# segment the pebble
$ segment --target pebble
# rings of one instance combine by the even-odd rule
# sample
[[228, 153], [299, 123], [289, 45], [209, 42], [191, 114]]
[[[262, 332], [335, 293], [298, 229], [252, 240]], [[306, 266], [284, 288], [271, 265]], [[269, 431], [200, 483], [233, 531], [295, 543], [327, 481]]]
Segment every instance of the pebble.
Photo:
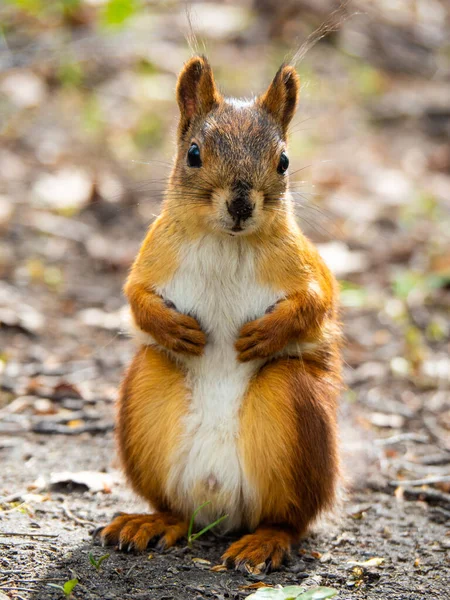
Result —
[[299, 562], [292, 566], [290, 569], [291, 572], [296, 574], [300, 572], [305, 571], [306, 567], [306, 565], [304, 561], [299, 561]]

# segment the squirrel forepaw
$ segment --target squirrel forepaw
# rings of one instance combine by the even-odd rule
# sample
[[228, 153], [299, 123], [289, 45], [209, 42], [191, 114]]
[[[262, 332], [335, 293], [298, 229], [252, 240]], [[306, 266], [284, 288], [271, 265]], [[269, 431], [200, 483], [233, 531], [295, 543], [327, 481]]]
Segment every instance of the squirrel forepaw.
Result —
[[267, 316], [248, 323], [242, 327], [239, 337], [235, 345], [238, 355], [239, 361], [245, 362], [259, 358], [267, 358], [277, 353], [286, 345], [287, 341], [282, 338], [280, 329], [273, 326], [271, 316]]
[[189, 354], [198, 356], [202, 354], [207, 340], [205, 335], [196, 319], [190, 316], [179, 313], [174, 310], [170, 310], [170, 317], [164, 324], [164, 328], [153, 334], [157, 341], [167, 348], [175, 352], [183, 354]]

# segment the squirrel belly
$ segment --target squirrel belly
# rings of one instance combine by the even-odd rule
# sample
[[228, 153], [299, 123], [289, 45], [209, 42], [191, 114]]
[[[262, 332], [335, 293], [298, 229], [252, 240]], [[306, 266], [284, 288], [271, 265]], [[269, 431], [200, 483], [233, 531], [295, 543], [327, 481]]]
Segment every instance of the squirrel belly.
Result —
[[[199, 516], [199, 525], [206, 524], [225, 514], [230, 516], [222, 523], [225, 529], [255, 526], [254, 506], [259, 504], [257, 485], [249, 481], [239, 446], [240, 416], [249, 381], [264, 363], [263, 359], [243, 363], [238, 361], [234, 345], [240, 329], [245, 323], [261, 316], [284, 295], [282, 290], [278, 291], [257, 282], [254, 249], [247, 242], [210, 235], [205, 235], [182, 246], [179, 252], [179, 266], [171, 280], [157, 287], [155, 291], [163, 298], [173, 304], [179, 312], [193, 316], [198, 320], [208, 339], [202, 356], [172, 356], [185, 370], [185, 380], [188, 391], [188, 405], [180, 423], [182, 432], [172, 454], [165, 489], [172, 508], [188, 517], [201, 503], [211, 501]], [[138, 331], [138, 340], [143, 342], [145, 334]], [[151, 337], [146, 344], [155, 345]]]

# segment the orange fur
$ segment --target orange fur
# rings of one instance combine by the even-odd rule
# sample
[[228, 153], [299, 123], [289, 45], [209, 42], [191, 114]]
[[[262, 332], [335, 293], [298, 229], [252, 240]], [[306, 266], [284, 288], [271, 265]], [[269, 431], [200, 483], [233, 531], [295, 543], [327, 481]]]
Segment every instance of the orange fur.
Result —
[[117, 432], [118, 445], [122, 461], [130, 481], [136, 492], [148, 500], [157, 510], [165, 511], [170, 505], [170, 499], [165, 497], [164, 486], [169, 467], [169, 462], [181, 434], [180, 422], [187, 409], [187, 390], [183, 373], [178, 366], [161, 351], [152, 347], [144, 346], [138, 351], [129, 369], [122, 386], [119, 404]]
[[242, 411], [240, 443], [247, 475], [260, 492], [259, 503], [255, 505], [251, 520], [254, 525], [262, 522], [289, 526], [297, 539], [321, 510], [330, 506], [334, 498], [335, 483], [339, 473], [336, 432], [336, 406], [340, 382], [333, 370], [326, 370], [300, 358], [271, 361], [262, 368], [249, 387]]

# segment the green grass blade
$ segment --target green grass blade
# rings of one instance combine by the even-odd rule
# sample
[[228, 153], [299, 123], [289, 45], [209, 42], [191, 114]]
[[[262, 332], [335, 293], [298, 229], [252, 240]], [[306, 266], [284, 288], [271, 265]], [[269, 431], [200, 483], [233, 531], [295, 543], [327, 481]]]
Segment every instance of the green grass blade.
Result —
[[207, 501], [196, 508], [191, 517], [188, 530], [188, 540], [189, 544], [192, 538], [192, 532], [194, 524], [195, 518], [200, 510], [206, 506], [211, 503], [211, 501]]
[[102, 563], [110, 557], [110, 553], [103, 555], [98, 559], [97, 563], [98, 565], [98, 569], [100, 569]]
[[225, 519], [230, 515], [224, 515], [218, 519], [214, 522], [209, 524], [200, 531], [190, 536], [190, 541], [194, 541], [204, 534], [205, 533], [217, 525]]
[[94, 557], [92, 552], [89, 552], [89, 560], [92, 566], [94, 566], [97, 570], [98, 568], [98, 564], [95, 558]]

